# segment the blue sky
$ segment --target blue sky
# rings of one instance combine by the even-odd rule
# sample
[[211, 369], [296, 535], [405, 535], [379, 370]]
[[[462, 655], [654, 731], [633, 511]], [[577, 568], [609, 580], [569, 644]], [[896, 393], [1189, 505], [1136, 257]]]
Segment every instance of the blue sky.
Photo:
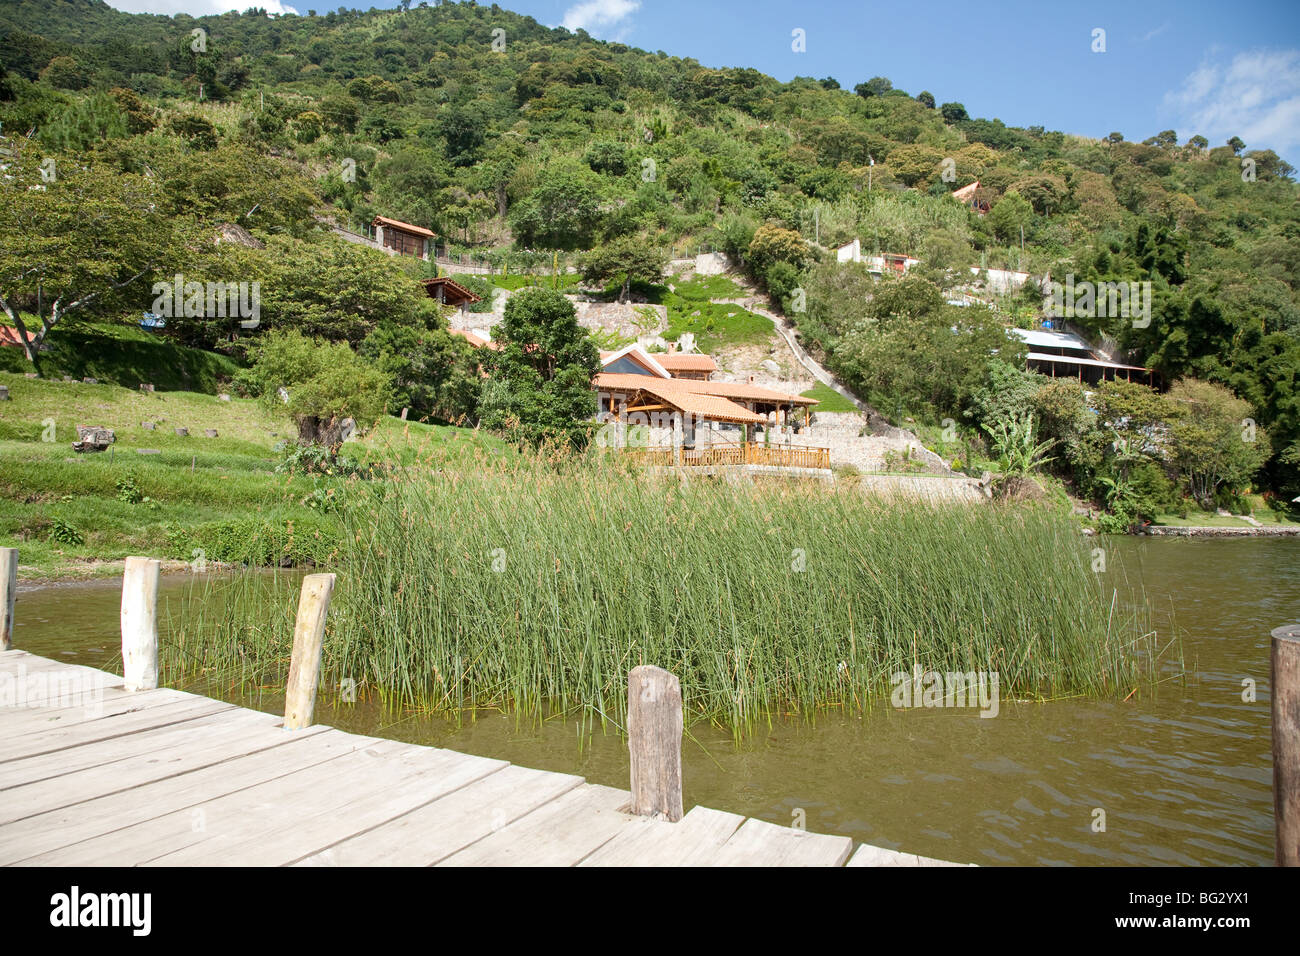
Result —
[[[585, 28], [594, 36], [697, 60], [707, 66], [752, 66], [785, 81], [796, 75], [836, 78], [845, 89], [878, 74], [913, 94], [928, 88], [939, 102], [959, 100], [972, 115], [1098, 137], [1117, 131], [1136, 141], [1172, 127], [1182, 142], [1199, 133], [1216, 145], [1237, 134], [1252, 148], [1270, 148], [1300, 166], [1300, 2], [1277, 0], [1241, 5], [1206, 0], [1064, 3], [930, 0], [915, 4], [828, 0], [499, 0], [501, 6], [532, 16], [543, 24]], [[202, 14], [253, 5], [236, 0], [108, 0], [121, 10]], [[266, 9], [336, 9], [340, 0], [260, 0]], [[806, 51], [792, 51], [792, 31], [804, 30]], [[345, 6], [396, 6], [395, 0], [358, 0]], [[1093, 52], [1097, 29], [1104, 30], [1104, 52]]]

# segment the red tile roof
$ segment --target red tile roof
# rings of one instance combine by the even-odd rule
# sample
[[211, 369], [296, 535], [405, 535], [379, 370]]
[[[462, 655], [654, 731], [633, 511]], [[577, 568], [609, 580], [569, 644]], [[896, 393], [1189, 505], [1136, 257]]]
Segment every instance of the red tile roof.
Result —
[[393, 228], [410, 233], [430, 238], [434, 237], [434, 233], [428, 229], [383, 216], [376, 216], [372, 222], [372, 225], [380, 225]]
[[17, 328], [5, 326], [0, 326], [0, 346], [5, 345], [22, 347], [22, 340]]

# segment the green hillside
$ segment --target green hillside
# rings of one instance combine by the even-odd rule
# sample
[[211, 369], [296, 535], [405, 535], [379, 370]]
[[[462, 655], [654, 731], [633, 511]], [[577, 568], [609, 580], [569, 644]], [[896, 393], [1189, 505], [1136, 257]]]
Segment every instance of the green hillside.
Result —
[[[1300, 492], [1300, 198], [1286, 159], [1244, 143], [1181, 142], [1175, 131], [1131, 130], [1099, 140], [967, 115], [959, 91], [899, 90], [867, 68], [853, 91], [810, 77], [782, 83], [751, 69], [708, 69], [693, 61], [549, 28], [494, 5], [445, 3], [411, 9], [278, 17], [254, 13], [197, 18], [122, 14], [96, 0], [20, 1], [0, 8], [0, 118], [9, 151], [31, 186], [46, 159], [118, 218], [110, 238], [62, 247], [60, 261], [102, 263], [66, 283], [124, 280], [80, 308], [90, 321], [112, 321], [147, 308], [152, 277], [240, 275], [263, 283], [262, 332], [291, 327], [392, 359], [395, 339], [374, 337], [384, 324], [421, 329], [428, 357], [419, 374], [438, 378], [412, 401], [433, 421], [474, 420], [476, 376], [433, 319], [409, 304], [411, 279], [432, 274], [434, 264], [388, 261], [323, 233], [319, 216], [357, 232], [379, 213], [432, 229], [440, 246], [519, 272], [560, 262], [583, 267], [587, 253], [616, 246], [667, 256], [724, 250], [794, 319], [804, 343], [854, 390], [892, 416], [956, 422], [973, 441], [992, 442], [983, 425], [1028, 411], [1047, 429], [1052, 410], [1036, 397], [1009, 411], [980, 401], [992, 385], [987, 345], [1003, 325], [1036, 325], [1043, 307], [1037, 292], [991, 297], [988, 316], [944, 303], [975, 269], [1010, 269], [1078, 281], [1151, 283], [1150, 322], [1102, 314], [1077, 319], [1080, 332], [1112, 340], [1118, 360], [1151, 368], [1163, 384], [1195, 378], [1229, 389], [1264, 438], [1227, 481], [1239, 492], [1252, 484], [1288, 499]], [[1106, 481], [1131, 482], [1130, 464], [1105, 451], [1107, 435], [1080, 436], [1053, 419], [1054, 469], [1103, 506], [1113, 505]], [[889, 311], [855, 270], [835, 267], [831, 247], [856, 238], [865, 251], [903, 252], [921, 259], [906, 291], [891, 292]], [[23, 264], [44, 253], [31, 240], [0, 253], [0, 296], [34, 310], [37, 284]], [[765, 326], [669, 301], [674, 333], [698, 328], [710, 348], [708, 321], [738, 341], [767, 334]], [[249, 340], [218, 324], [175, 322], [167, 334], [186, 347], [224, 350], [237, 362]], [[0, 210], [0, 237], [29, 237], [58, 213], [32, 201], [29, 212]], [[264, 249], [205, 241], [220, 223], [239, 224]], [[975, 346], [961, 351], [912, 330], [968, 328]], [[950, 193], [978, 181], [974, 209]], [[1190, 489], [1172, 457], [1155, 464]], [[615, 289], [626, 276], [602, 275], [592, 290]], [[1177, 408], [1169, 405], [1153, 418], [1165, 427]], [[666, 295], [642, 286], [642, 300]]]

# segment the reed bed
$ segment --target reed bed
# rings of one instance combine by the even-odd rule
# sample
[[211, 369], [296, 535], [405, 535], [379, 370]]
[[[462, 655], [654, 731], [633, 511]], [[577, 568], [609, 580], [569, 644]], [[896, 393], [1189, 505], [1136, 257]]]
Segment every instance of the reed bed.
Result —
[[[1002, 698], [1126, 695], [1156, 679], [1161, 649], [1137, 612], [1125, 611], [1091, 563], [1091, 544], [1066, 517], [1039, 507], [970, 507], [874, 502], [852, 491], [805, 482], [738, 486], [707, 478], [663, 479], [590, 461], [536, 457], [443, 470], [410, 467], [382, 482], [352, 483], [345, 497], [338, 583], [325, 645], [325, 687], [352, 687], [392, 705], [449, 713], [490, 706], [534, 715], [559, 708], [621, 723], [628, 669], [654, 663], [680, 676], [688, 715], [743, 729], [775, 715], [862, 708], [887, 698], [897, 671], [998, 672]], [[235, 580], [209, 626], [182, 628], [172, 654], [179, 671], [223, 673], [270, 684], [287, 670], [293, 616], [291, 588], [246, 587]]]

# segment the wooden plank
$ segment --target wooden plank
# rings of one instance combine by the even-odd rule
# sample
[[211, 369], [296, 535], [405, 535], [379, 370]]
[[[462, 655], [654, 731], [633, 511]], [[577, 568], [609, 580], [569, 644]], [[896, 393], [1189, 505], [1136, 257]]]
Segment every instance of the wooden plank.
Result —
[[56, 729], [145, 709], [158, 704], [198, 698], [179, 691], [164, 689], [131, 693], [116, 688], [106, 699], [88, 704], [68, 704], [63, 706], [26, 708], [0, 712], [0, 740], [14, 738], [25, 734], [44, 733]]
[[636, 822], [581, 861], [580, 866], [689, 866], [701, 864], [712, 858], [744, 822], [744, 816], [697, 806], [686, 813], [682, 820], [675, 824], [651, 818], [637, 817]]
[[[304, 734], [275, 734], [278, 742], [259, 750], [124, 790], [32, 816], [15, 823], [0, 825], [0, 865], [12, 864], [173, 812], [190, 809], [204, 802], [325, 762], [360, 748], [359, 740], [367, 744], [369, 740], [319, 726]], [[60, 782], [76, 781], [78, 774], [60, 778]]]
[[630, 792], [584, 783], [440, 862], [439, 866], [572, 866], [643, 818], [622, 812], [630, 804]]
[[752, 818], [745, 822], [705, 865], [712, 866], [842, 866], [850, 856], [854, 844], [850, 838], [824, 835], [780, 826]]
[[147, 752], [130, 759], [88, 766], [69, 773], [59, 774], [5, 790], [0, 805], [0, 822], [9, 822], [168, 777], [276, 744], [282, 737], [274, 725], [249, 721], [240, 715], [225, 715], [225, 726], [217, 733], [199, 735], [192, 732], [169, 740], [169, 746], [152, 748]]
[[93, 743], [104, 742], [104, 752], [110, 752], [113, 747], [108, 741], [139, 736], [141, 732], [185, 723], [214, 714], [243, 710], [231, 704], [199, 697], [190, 697], [114, 714], [99, 720], [63, 726], [53, 726], [40, 733], [28, 733], [9, 739], [0, 739], [0, 790], [13, 778], [14, 772], [7, 767], [8, 763], [71, 748], [81, 748]]
[[582, 777], [508, 766], [475, 783], [396, 819], [299, 861], [296, 865], [383, 866], [428, 866], [436, 863], [583, 783]]
[[[207, 734], [215, 732], [220, 725], [242, 727], [247, 726], [254, 712], [233, 708], [210, 710], [185, 721], [167, 726], [150, 728], [133, 733], [0, 762], [0, 791], [58, 777], [90, 767], [112, 766], [122, 761], [144, 757], [153, 752], [187, 742], [195, 746]], [[264, 719], [270, 715], [258, 715]]]
[[905, 867], [930, 866], [949, 867], [972, 866], [976, 864], [964, 864], [940, 860], [869, 845], [862, 844], [845, 865], [849, 867]]
[[[249, 836], [245, 826], [219, 831], [209, 823], [210, 838], [149, 861], [149, 865], [197, 865], [278, 866], [290, 863], [397, 818], [508, 766], [506, 761], [469, 756], [445, 750], [407, 745], [406, 749], [384, 755], [382, 760], [359, 769], [360, 780], [340, 786], [340, 792], [322, 803], [316, 793], [296, 801], [285, 801], [277, 795], [274, 815], [289, 824]], [[320, 769], [322, 779], [336, 780], [341, 760]], [[275, 786], [289, 782], [286, 778], [278, 779]]]
[[368, 744], [329, 761], [195, 805], [190, 811], [174, 813], [136, 823], [42, 856], [30, 862], [51, 865], [137, 866], [218, 835], [237, 831], [247, 838], [270, 837], [279, 829], [293, 827], [307, 801], [317, 799], [319, 808], [346, 802], [348, 789], [359, 786], [366, 773], [374, 773], [386, 755], [406, 745], [397, 742], [369, 740]]
[[123, 687], [122, 678], [109, 672], [85, 665], [59, 660], [48, 659], [22, 651], [13, 650], [8, 652], [0, 653], [0, 674], [17, 675], [24, 673], [31, 674], [62, 670], [74, 673], [83, 673], [87, 677], [99, 677], [106, 686]]

